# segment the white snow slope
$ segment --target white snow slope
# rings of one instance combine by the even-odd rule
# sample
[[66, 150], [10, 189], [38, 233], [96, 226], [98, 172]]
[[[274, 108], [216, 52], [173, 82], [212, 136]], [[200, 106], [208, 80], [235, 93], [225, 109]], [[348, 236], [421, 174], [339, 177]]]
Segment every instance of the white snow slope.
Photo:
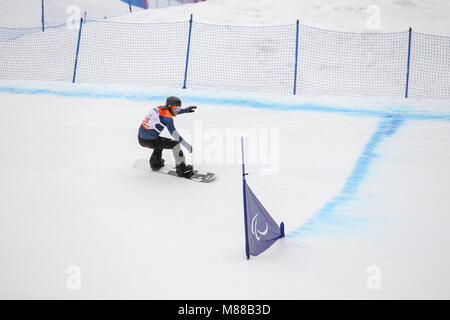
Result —
[[[0, 81], [0, 298], [54, 298], [245, 299], [351, 298], [366, 299], [425, 298], [450, 299], [450, 148], [450, 101], [383, 100], [336, 98], [281, 97], [193, 90], [177, 90], [79, 84], [14, 81]], [[231, 24], [284, 24], [299, 19], [307, 25], [345, 31], [367, 31], [367, 5], [376, 4], [381, 7], [381, 28], [370, 32], [402, 31], [411, 26], [417, 31], [448, 35], [448, 5], [446, 1], [286, 1], [209, 0], [204, 3], [144, 12], [119, 18], [134, 21], [185, 20], [191, 12], [197, 21]], [[133, 169], [133, 160], [149, 157], [151, 151], [137, 144], [137, 129], [149, 108], [162, 103], [167, 95], [179, 95], [186, 105], [199, 105], [197, 113], [177, 116], [176, 123], [182, 135], [193, 142], [195, 152], [189, 157], [199, 169], [217, 172], [218, 178], [209, 185]], [[238, 135], [247, 133], [248, 183], [277, 222], [285, 221], [287, 236], [259, 256], [245, 260], [241, 173]], [[74, 271], [79, 277], [78, 287], [73, 287]], [[169, 151], [164, 156], [169, 165], [173, 160]]]
[[[116, 18], [117, 20], [135, 22], [160, 22], [188, 20], [191, 13], [195, 21], [207, 23], [231, 25], [282, 25], [295, 23], [297, 19], [304, 25], [339, 31], [356, 32], [394, 32], [407, 31], [411, 26], [415, 32], [427, 33], [450, 36], [450, 2], [446, 0], [300, 0], [262, 0], [208, 0], [203, 2], [168, 8], [149, 10]], [[375, 20], [379, 18], [379, 25]]]
[[[0, 82], [1, 106], [0, 209], [0, 298], [194, 298], [449, 298], [450, 158], [450, 115], [448, 102], [412, 101], [407, 108], [404, 101], [374, 101], [347, 99], [314, 101], [299, 97], [258, 98], [254, 96], [221, 95], [191, 90], [158, 90], [52, 83]], [[136, 137], [138, 127], [148, 108], [159, 103], [168, 94], [179, 94], [186, 104], [199, 104], [197, 113], [177, 116], [176, 123], [181, 133], [193, 141], [195, 152], [192, 156], [196, 167], [218, 173], [217, 181], [204, 184], [135, 169], [131, 166], [135, 159], [149, 157], [150, 151], [139, 146]], [[262, 140], [247, 139], [249, 184], [277, 222], [285, 221], [288, 238], [281, 240], [261, 255], [249, 261], [245, 259], [240, 157], [238, 139], [227, 139], [227, 133], [234, 129], [249, 130]], [[80, 290], [67, 290], [70, 266], [79, 266], [82, 276]], [[381, 270], [381, 289], [369, 290], [366, 282], [370, 280], [371, 265]], [[169, 163], [173, 162], [171, 152], [163, 154]], [[251, 158], [254, 146], [261, 155]], [[338, 195], [350, 195], [346, 200]]]

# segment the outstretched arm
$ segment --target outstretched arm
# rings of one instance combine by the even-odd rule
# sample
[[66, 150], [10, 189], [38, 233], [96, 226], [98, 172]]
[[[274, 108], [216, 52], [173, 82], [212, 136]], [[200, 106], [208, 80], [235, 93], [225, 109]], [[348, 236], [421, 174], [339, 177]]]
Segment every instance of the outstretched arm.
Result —
[[197, 107], [198, 106], [190, 106], [186, 108], [179, 110], [181, 111], [177, 113], [179, 114], [188, 113], [190, 113], [194, 112]]

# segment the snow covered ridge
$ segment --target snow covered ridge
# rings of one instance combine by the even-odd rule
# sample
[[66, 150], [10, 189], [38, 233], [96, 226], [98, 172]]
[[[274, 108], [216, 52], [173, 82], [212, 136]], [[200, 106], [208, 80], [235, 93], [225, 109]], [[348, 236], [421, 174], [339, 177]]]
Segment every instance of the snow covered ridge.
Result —
[[0, 27], [15, 28], [34, 28], [32, 27], [45, 28], [66, 24], [68, 20], [72, 19], [73, 15], [87, 19], [98, 19], [98, 20], [122, 17], [146, 11], [145, 9], [153, 9], [177, 6], [207, 0], [157, 0], [153, 1], [141, 0], [39, 0], [2, 0], [0, 4]]
[[408, 31], [393, 33], [361, 33], [339, 32], [315, 28], [299, 24], [260, 27], [228, 26], [195, 22], [192, 18], [188, 21], [165, 23], [131, 23], [89, 20], [80, 26], [77, 18], [74, 24], [32, 32], [20, 29], [0, 29], [1, 59], [0, 78], [16, 80], [58, 80], [89, 83], [109, 83], [153, 87], [216, 89], [226, 91], [259, 92], [282, 95], [340, 96], [450, 99], [450, 53], [447, 49], [450, 38]]

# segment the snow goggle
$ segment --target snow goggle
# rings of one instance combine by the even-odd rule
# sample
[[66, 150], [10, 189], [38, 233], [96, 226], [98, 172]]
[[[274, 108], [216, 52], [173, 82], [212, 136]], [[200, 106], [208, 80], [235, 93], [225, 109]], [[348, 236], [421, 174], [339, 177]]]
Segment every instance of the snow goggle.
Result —
[[169, 105], [167, 106], [171, 108], [176, 112], [174, 113], [179, 113], [181, 110], [181, 106], [176, 106]]

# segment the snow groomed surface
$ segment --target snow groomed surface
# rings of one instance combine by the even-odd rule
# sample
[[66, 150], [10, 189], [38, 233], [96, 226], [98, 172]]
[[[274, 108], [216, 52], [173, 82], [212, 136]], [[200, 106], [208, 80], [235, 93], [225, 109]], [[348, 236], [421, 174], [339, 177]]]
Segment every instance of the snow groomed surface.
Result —
[[[263, 97], [190, 90], [146, 89], [57, 83], [1, 81], [1, 139], [4, 150], [0, 159], [2, 183], [1, 225], [2, 297], [52, 297], [239, 298], [398, 297], [411, 298], [427, 297], [448, 298], [448, 256], [449, 164], [450, 117], [446, 102], [403, 100], [314, 99], [298, 97]], [[192, 135], [195, 152], [192, 159], [197, 166], [217, 172], [218, 180], [206, 186], [143, 173], [131, 167], [133, 160], [150, 156], [136, 141], [137, 126], [149, 107], [162, 102], [168, 94], [179, 94], [186, 104], [198, 104], [199, 112], [176, 119], [182, 135]], [[248, 168], [253, 189], [275, 220], [285, 221], [287, 237], [247, 265], [243, 251], [242, 201], [239, 160], [226, 158], [226, 130], [252, 129], [260, 139], [278, 137], [266, 153], [274, 155], [256, 159]], [[82, 291], [69, 291], [64, 284], [68, 265], [79, 265], [84, 274]], [[378, 265], [383, 273], [382, 290], [369, 290], [366, 285], [368, 267]], [[275, 275], [263, 283], [256, 281], [264, 274]]]

